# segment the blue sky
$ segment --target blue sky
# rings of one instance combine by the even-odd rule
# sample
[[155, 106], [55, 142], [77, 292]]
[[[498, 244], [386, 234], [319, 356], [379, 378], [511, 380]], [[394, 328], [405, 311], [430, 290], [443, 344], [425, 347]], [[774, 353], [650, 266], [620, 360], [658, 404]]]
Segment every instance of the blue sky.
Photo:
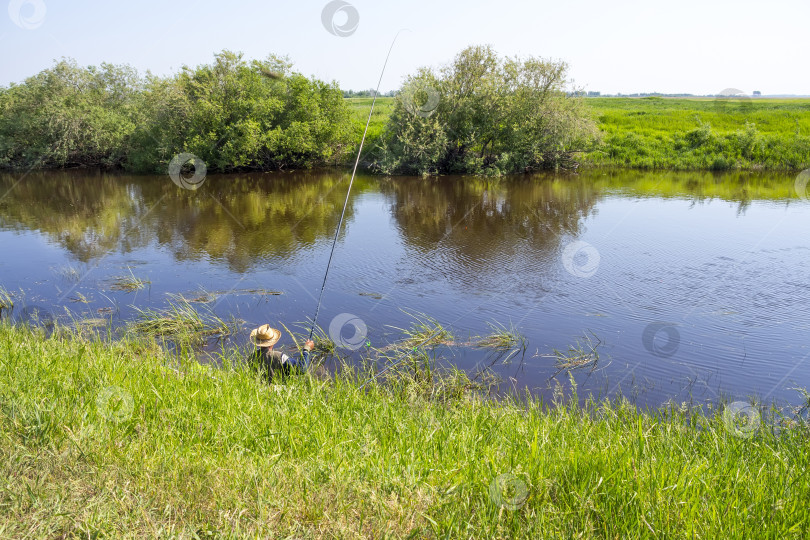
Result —
[[810, 0], [747, 1], [685, 0], [680, 2], [579, 0], [571, 2], [501, 0], [497, 2], [418, 0], [344, 0], [352, 6], [337, 11], [333, 20], [338, 28], [358, 20], [354, 31], [342, 37], [329, 32], [321, 20], [327, 1], [162, 1], [113, 2], [38, 0], [4, 0], [9, 8], [0, 12], [0, 86], [19, 81], [51, 65], [54, 59], [70, 57], [85, 65], [107, 62], [124, 63], [159, 74], [175, 73], [181, 66], [211, 62], [214, 53], [224, 49], [244, 52], [248, 58], [262, 58], [271, 53], [289, 55], [297, 71], [339, 83], [344, 90], [375, 87], [387, 49], [399, 29], [408, 29], [400, 34], [382, 85], [383, 90], [397, 89], [404, 76], [420, 66], [437, 66], [449, 61], [463, 46], [488, 43], [504, 55], [534, 55], [568, 61], [575, 85], [604, 93], [656, 91], [670, 93], [717, 93], [729, 87], [749, 92], [810, 94], [810, 72], [807, 68], [806, 24], [810, 19]]

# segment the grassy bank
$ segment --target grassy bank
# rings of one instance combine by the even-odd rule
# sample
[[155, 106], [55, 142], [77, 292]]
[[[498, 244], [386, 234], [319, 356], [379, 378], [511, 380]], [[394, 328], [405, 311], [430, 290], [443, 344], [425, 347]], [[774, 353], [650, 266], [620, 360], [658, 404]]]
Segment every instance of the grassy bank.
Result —
[[[623, 403], [579, 405], [571, 395], [553, 409], [531, 401], [487, 401], [470, 393], [435, 391], [448, 385], [406, 374], [363, 388], [351, 374], [327, 382], [304, 376], [276, 386], [266, 384], [225, 354], [223, 369], [170, 358], [157, 347], [134, 342], [109, 344], [72, 337], [46, 337], [0, 324], [0, 471], [0, 537], [66, 537], [219, 536], [223, 537], [370, 538], [662, 537], [671, 538], [806, 537], [810, 525], [807, 430], [801, 424], [776, 436], [768, 429], [751, 430], [723, 420], [723, 415], [701, 415], [673, 409], [642, 413]], [[467, 387], [457, 373], [453, 390]]]
[[[798, 171], [810, 167], [810, 99], [716, 99], [708, 98], [682, 99], [654, 98], [588, 98], [586, 102], [603, 135], [602, 141], [595, 150], [583, 156], [586, 165], [646, 169], [698, 170], [763, 169]], [[394, 98], [379, 98], [370, 129], [370, 144], [382, 133]], [[355, 118], [365, 120], [371, 102], [370, 98], [348, 100]]]
[[591, 164], [649, 169], [708, 170], [750, 169], [800, 170], [810, 166], [810, 99], [735, 99], [593, 98], [586, 101], [599, 120], [600, 129], [604, 133], [603, 146], [586, 157]]

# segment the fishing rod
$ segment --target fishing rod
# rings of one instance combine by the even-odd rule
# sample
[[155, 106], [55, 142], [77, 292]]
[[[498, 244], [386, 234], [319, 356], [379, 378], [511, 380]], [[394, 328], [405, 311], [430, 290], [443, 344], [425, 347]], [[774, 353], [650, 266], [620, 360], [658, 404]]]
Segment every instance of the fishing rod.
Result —
[[392, 42], [385, 60], [374, 96], [369, 114], [354, 167], [339, 221], [337, 226], [325, 272], [323, 281], [309, 337], [309, 340], [312, 340], [327, 280], [339, 233], [341, 229], [350, 195], [352, 187], [356, 174], [373, 111], [379, 91], [382, 79], [389, 59], [395, 43], [402, 30], [400, 30], [395, 37]]

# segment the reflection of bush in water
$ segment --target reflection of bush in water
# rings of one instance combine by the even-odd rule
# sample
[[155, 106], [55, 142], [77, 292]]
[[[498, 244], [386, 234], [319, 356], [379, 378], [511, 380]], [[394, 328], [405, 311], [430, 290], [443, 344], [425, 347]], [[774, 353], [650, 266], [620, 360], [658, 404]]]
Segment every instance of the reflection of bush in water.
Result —
[[[224, 260], [236, 271], [248, 270], [255, 259], [276, 255], [291, 255], [302, 246], [334, 235], [348, 184], [343, 174], [320, 174], [248, 175], [207, 179], [205, 191], [191, 192], [180, 190], [165, 177], [133, 177], [60, 173], [35, 174], [9, 191], [16, 181], [12, 176], [0, 177], [0, 189], [10, 192], [0, 204], [0, 223], [10, 228], [38, 230], [53, 238], [79, 259], [85, 262], [101, 256], [120, 245], [124, 253], [146, 246], [157, 238], [159, 243], [170, 245], [176, 257], [181, 260], [209, 257]], [[358, 178], [353, 189], [355, 194], [367, 189], [367, 183]], [[353, 215], [353, 206], [348, 205], [346, 219], [350, 221]]]
[[[343, 175], [323, 175], [295, 174], [274, 177], [269, 183], [256, 176], [243, 176], [236, 178], [220, 179], [215, 183], [214, 196], [196, 197], [191, 194], [181, 194], [188, 204], [177, 204], [173, 212], [160, 214], [157, 232], [160, 242], [171, 245], [175, 255], [179, 260], [196, 259], [204, 254], [212, 258], [226, 260], [232, 269], [240, 272], [249, 269], [259, 259], [266, 257], [289, 256], [320, 239], [334, 236], [348, 183]], [[354, 184], [354, 194], [367, 188], [362, 180]], [[346, 214], [346, 221], [352, 220], [354, 209], [350, 204]]]
[[[170, 247], [180, 261], [207, 257], [226, 261], [234, 271], [244, 272], [265, 257], [291, 257], [298, 249], [333, 235], [348, 184], [346, 175], [335, 173], [296, 173], [208, 177], [205, 188], [194, 193], [179, 189], [166, 177], [128, 177], [69, 172], [33, 173], [20, 183], [15, 176], [0, 176], [0, 192], [8, 194], [0, 201], [0, 226], [13, 229], [41, 231], [85, 263], [116, 249], [127, 253], [156, 241]], [[641, 173], [634, 171], [589, 171], [577, 176], [542, 175], [504, 179], [497, 183], [477, 178], [408, 179], [380, 180], [379, 189], [391, 198], [391, 211], [407, 245], [428, 253], [441, 239], [443, 248], [462, 256], [459, 261], [503, 261], [524, 245], [531, 248], [529, 257], [558, 250], [561, 235], [579, 235], [581, 222], [607, 190], [645, 197], [675, 197], [698, 201], [716, 198], [739, 202], [742, 211], [751, 200], [783, 200], [795, 197], [793, 176], [764, 173]], [[354, 195], [378, 188], [362, 175], [354, 184]], [[348, 205], [347, 220], [351, 221], [355, 207]]]
[[[0, 175], [0, 192], [7, 193], [0, 203], [0, 224], [15, 229], [38, 230], [46, 234], [63, 246], [80, 260], [85, 262], [99, 256], [118, 245], [122, 230], [126, 230], [138, 213], [137, 199], [130, 195], [130, 190], [136, 191], [123, 178], [89, 174], [85, 172], [78, 174], [65, 172], [31, 173], [20, 183], [14, 175]], [[131, 230], [130, 241], [137, 242], [138, 230]]]
[[422, 250], [432, 250], [440, 240], [443, 247], [448, 247], [477, 260], [486, 259], [495, 251], [513, 250], [519, 241], [527, 241], [530, 246], [540, 249], [556, 249], [561, 235], [579, 235], [580, 221], [590, 213], [599, 195], [590, 183], [567, 178], [549, 182], [515, 180], [492, 182], [479, 179], [471, 179], [424, 182], [420, 180], [397, 180], [384, 183], [381, 190], [393, 196], [392, 211], [408, 243]]

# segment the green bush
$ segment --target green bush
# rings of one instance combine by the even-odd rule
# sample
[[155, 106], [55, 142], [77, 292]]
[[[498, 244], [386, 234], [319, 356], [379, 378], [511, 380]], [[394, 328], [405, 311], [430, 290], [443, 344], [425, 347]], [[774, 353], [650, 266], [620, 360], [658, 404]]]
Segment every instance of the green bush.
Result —
[[148, 75], [142, 79], [131, 67], [106, 65], [84, 68], [65, 60], [18, 85], [0, 90], [0, 166], [8, 168], [53, 167], [119, 167], [138, 172], [165, 172], [169, 162], [177, 153], [190, 152], [205, 161], [209, 170], [217, 171], [311, 167], [339, 157], [353, 144], [355, 137], [350, 113], [337, 86], [292, 72], [290, 63], [273, 56], [264, 61], [245, 62], [240, 54], [225, 51], [216, 55], [214, 63], [193, 68], [184, 67], [180, 74], [165, 78]]
[[27, 79], [23, 84], [11, 86], [0, 90], [0, 166], [9, 168], [97, 166], [110, 167], [119, 166], [124, 162], [127, 139], [135, 129], [135, 108], [141, 82], [133, 68], [104, 63], [99, 67], [80, 68], [74, 61], [62, 60], [49, 69]]
[[386, 131], [382, 134], [376, 167], [384, 173], [431, 174], [457, 173], [494, 174], [522, 172], [546, 168], [577, 168], [576, 155], [588, 149], [598, 136], [595, 124], [585, 113], [581, 100], [566, 92], [567, 64], [535, 58], [499, 58], [490, 47], [469, 47], [457, 55], [453, 62], [437, 73], [425, 68], [408, 78], [400, 91]]

